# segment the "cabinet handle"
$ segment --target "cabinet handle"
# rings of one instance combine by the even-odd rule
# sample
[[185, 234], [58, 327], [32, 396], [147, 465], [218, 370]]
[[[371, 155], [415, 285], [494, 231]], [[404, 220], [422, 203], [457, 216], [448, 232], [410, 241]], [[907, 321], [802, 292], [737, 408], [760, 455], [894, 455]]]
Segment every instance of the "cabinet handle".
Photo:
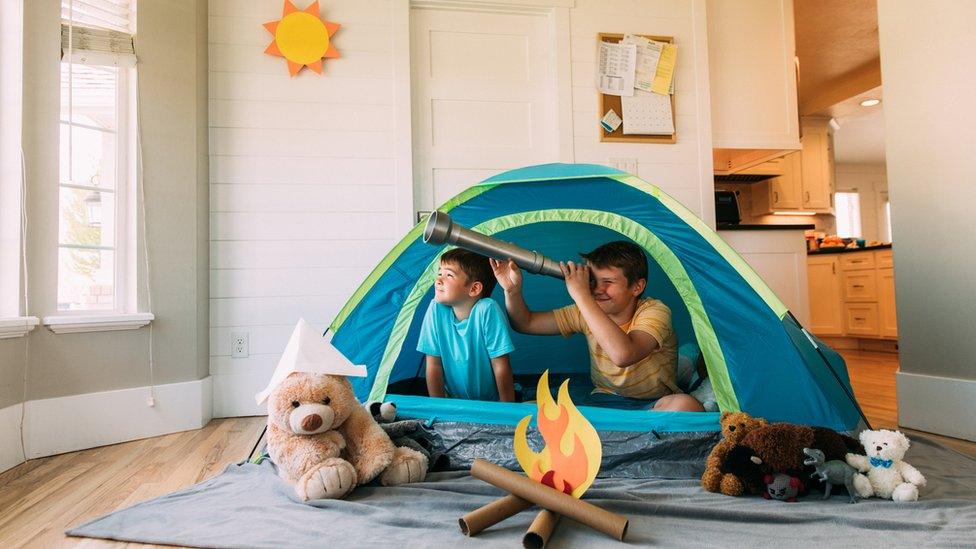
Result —
[[831, 265], [832, 269], [832, 274], [836, 274], [836, 263], [832, 263]]
[[805, 191], [805, 203], [809, 203], [810, 201], [810, 193], [809, 191]]
[[866, 319], [863, 317], [854, 317], [854, 320], [859, 321], [863, 321]]
[[852, 285], [853, 288], [864, 288], [864, 286], [862, 285]]

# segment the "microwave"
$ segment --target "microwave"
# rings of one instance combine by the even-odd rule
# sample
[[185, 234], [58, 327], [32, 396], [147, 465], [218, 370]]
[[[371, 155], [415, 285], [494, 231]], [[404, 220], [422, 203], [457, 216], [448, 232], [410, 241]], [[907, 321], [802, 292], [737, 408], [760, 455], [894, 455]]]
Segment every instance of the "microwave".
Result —
[[716, 224], [738, 224], [741, 220], [736, 191], [715, 190], [715, 214]]

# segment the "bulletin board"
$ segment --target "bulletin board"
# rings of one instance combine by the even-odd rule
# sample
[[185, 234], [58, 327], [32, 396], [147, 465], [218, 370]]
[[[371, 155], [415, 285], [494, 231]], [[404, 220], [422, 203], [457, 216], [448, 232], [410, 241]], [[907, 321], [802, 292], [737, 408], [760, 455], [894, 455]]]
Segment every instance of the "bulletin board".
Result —
[[[622, 124], [611, 133], [598, 124], [601, 142], [646, 143], [671, 144], [676, 143], [676, 121], [675, 124], [675, 133], [667, 134], [644, 135], [636, 134], [624, 134]], [[599, 117], [603, 117], [608, 110], [612, 109], [623, 118], [622, 100], [620, 96], [599, 93]], [[624, 34], [598, 33], [598, 42], [604, 42], [615, 43], [619, 42], [624, 38]], [[671, 36], [639, 35], [658, 42], [674, 43], [674, 38]], [[675, 94], [671, 94], [670, 97], [672, 118], [676, 120], [675, 99]]]

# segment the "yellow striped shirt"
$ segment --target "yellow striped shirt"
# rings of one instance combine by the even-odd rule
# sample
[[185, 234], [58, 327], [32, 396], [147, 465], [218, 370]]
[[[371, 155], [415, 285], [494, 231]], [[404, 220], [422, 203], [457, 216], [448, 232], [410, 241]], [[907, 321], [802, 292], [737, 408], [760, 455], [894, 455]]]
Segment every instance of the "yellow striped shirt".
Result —
[[663, 302], [649, 298], [640, 299], [631, 322], [619, 326], [625, 333], [640, 330], [654, 337], [660, 346], [639, 362], [626, 367], [619, 367], [615, 365], [596, 340], [582, 316], [577, 305], [573, 304], [553, 311], [558, 328], [563, 336], [568, 337], [574, 333], [583, 333], [589, 346], [591, 365], [591, 379], [595, 387], [594, 392], [606, 393], [641, 399], [650, 399], [681, 392], [674, 381], [677, 362], [677, 340], [671, 324], [671, 311]]

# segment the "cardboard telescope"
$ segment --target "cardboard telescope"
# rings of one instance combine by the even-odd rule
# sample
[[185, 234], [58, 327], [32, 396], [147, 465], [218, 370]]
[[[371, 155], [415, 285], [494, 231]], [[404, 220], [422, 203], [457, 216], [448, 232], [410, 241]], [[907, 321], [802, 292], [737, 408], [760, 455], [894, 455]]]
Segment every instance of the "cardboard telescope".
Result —
[[433, 245], [448, 244], [453, 245], [490, 257], [501, 260], [511, 259], [520, 267], [531, 273], [547, 275], [559, 279], [564, 279], [558, 263], [547, 257], [536, 252], [527, 250], [516, 245], [496, 239], [468, 229], [453, 222], [447, 214], [435, 210], [428, 219], [424, 229], [423, 236], [424, 242]]

